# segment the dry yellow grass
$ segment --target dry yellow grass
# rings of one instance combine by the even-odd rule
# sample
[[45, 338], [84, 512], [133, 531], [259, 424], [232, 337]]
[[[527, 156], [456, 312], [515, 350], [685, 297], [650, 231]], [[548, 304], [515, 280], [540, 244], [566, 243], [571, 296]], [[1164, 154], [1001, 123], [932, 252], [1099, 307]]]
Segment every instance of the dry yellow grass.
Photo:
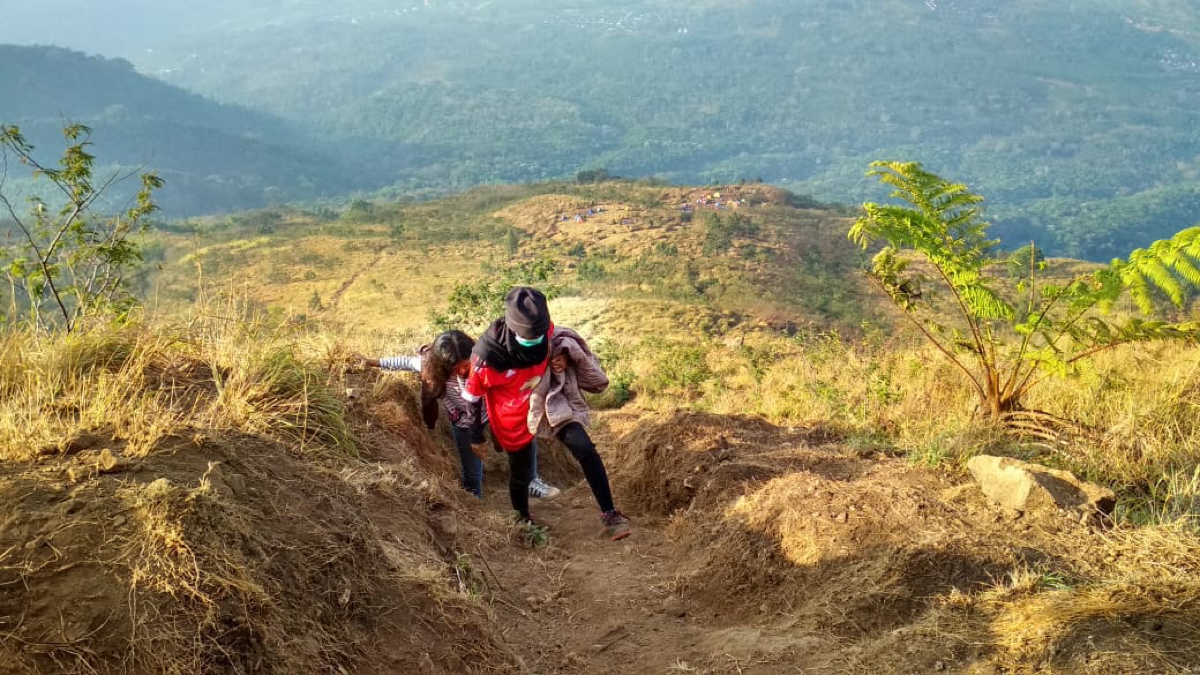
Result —
[[[0, 546], [0, 576], [8, 589], [0, 616], [17, 617], [0, 637], [0, 659], [9, 673], [43, 673], [354, 672], [368, 658], [413, 673], [423, 658], [446, 664], [447, 672], [462, 672], [464, 654], [493, 673], [517, 672], [517, 658], [492, 629], [485, 604], [447, 585], [449, 563], [430, 537], [435, 510], [443, 518], [461, 508], [434, 465], [421, 463], [406, 438], [363, 422], [364, 411], [348, 411], [342, 390], [347, 349], [337, 334], [269, 320], [239, 304], [209, 305], [169, 322], [91, 323], [69, 336], [12, 331], [0, 338], [0, 494], [8, 515]], [[361, 448], [398, 454], [413, 460], [370, 465], [350, 456]], [[363, 394], [364, 409], [375, 408], [391, 390]], [[506, 532], [479, 534], [475, 547], [509, 539]], [[398, 647], [400, 635], [423, 647]], [[405, 426], [423, 438], [412, 417]]]
[[628, 336], [606, 353], [616, 358], [609, 368], [630, 380], [637, 409], [664, 411], [685, 407], [727, 414], [758, 414], [778, 424], [820, 425], [844, 433], [850, 443], [889, 447], [927, 464], [955, 463], [984, 450], [1017, 454], [1060, 465], [1116, 487], [1123, 495], [1122, 514], [1141, 522], [1169, 522], [1181, 517], [1200, 527], [1200, 427], [1196, 411], [1200, 403], [1200, 347], [1157, 345], [1126, 347], [1101, 355], [1078, 377], [1050, 379], [1031, 393], [1025, 405], [1081, 424], [1093, 430], [1092, 438], [1063, 438], [1061, 443], [1017, 439], [989, 426], [977, 413], [975, 396], [958, 371], [934, 350], [925, 346], [849, 341], [833, 336], [816, 336], [795, 340], [754, 332], [728, 340], [686, 340], [678, 332], [661, 339], [641, 340]]
[[354, 448], [341, 416], [341, 399], [330, 392], [319, 365], [327, 365], [329, 343], [296, 329], [262, 322], [233, 304], [215, 311], [206, 310], [192, 320], [151, 327], [137, 322], [118, 326], [99, 321], [67, 336], [11, 331], [0, 339], [0, 460], [23, 461], [63, 451], [74, 435], [104, 429], [126, 444], [125, 455], [143, 456], [167, 436], [195, 427], [288, 435], [302, 444], [314, 441], [346, 451]]
[[[889, 651], [927, 649], [928, 656], [950, 643], [989, 649], [990, 661], [1010, 672], [1184, 672], [1180, 663], [1195, 662], [1200, 570], [1200, 348], [1152, 345], [1112, 350], [1071, 379], [1051, 379], [1033, 391], [1024, 404], [1092, 428], [1091, 438], [1053, 444], [1015, 438], [980, 422], [973, 393], [956, 369], [932, 348], [864, 330], [865, 338], [851, 340], [813, 330], [791, 339], [765, 327], [773, 306], [747, 289], [736, 318], [695, 294], [691, 300], [664, 299], [632, 283], [555, 300], [551, 309], [557, 321], [597, 338], [616, 388], [635, 395], [628, 411], [640, 416], [686, 409], [760, 416], [781, 425], [814, 426], [831, 432], [851, 449], [907, 456], [914, 463], [948, 468], [981, 450], [1023, 456], [1065, 467], [1114, 486], [1121, 494], [1119, 527], [1085, 549], [1070, 541], [1048, 546], [1049, 563], [1021, 567], [982, 590], [937, 592], [927, 613], [847, 661], [847, 672], [912, 672], [910, 661], [879, 670]], [[315, 315], [325, 326], [279, 336], [250, 331], [201, 340], [228, 373], [216, 399], [202, 408], [181, 408], [171, 399], [144, 398], [128, 409], [125, 436], [155, 438], [151, 419], [168, 419], [167, 428], [204, 414], [207, 423], [233, 429], [284, 431], [306, 441], [331, 442], [310, 433], [310, 380], [281, 377], [293, 364], [330, 365], [350, 351], [377, 354], [407, 353], [430, 337], [425, 324], [429, 309], [440, 305], [454, 282], [482, 275], [486, 259], [503, 255], [496, 241], [380, 251], [381, 240], [347, 241], [334, 236], [308, 235], [266, 247], [254, 237], [210, 247], [202, 254], [223, 262], [222, 283], [228, 294], [245, 296], [286, 316]], [[843, 560], [842, 551], [862, 544], [812, 527], [802, 479], [794, 474], [767, 483], [722, 514], [724, 526], [755, 537], [732, 540], [740, 552], [775, 541], [791, 569], [844, 563], [835, 591], [856, 584], [900, 603], [909, 589], [892, 587], [908, 570], [897, 567], [931, 552], [948, 559], [973, 552], [952, 529], [925, 532], [926, 539], [910, 540], [921, 518], [909, 512], [871, 535], [884, 555]], [[13, 430], [27, 424], [39, 437], [56, 438], [82, 420], [100, 418], [130, 392], [80, 366], [52, 365], [102, 361], [114, 348], [89, 347], [78, 352], [47, 355], [40, 382], [68, 382], [68, 387], [102, 387], [94, 409], [43, 422], [29, 416], [34, 397], [0, 410], [0, 449], [19, 446]], [[561, 245], [577, 242], [613, 248], [619, 256], [634, 256], [669, 233], [636, 236], [603, 217], [583, 227], [553, 219], [587, 202], [576, 197], [547, 195], [487, 213]], [[0, 388], [25, 391], [16, 374], [25, 368], [26, 337], [15, 336], [0, 354]], [[918, 497], [891, 492], [886, 476], [846, 500], [878, 493], [877, 503], [903, 511]], [[1176, 655], [1142, 639], [1142, 626], [1128, 627], [1131, 620], [1180, 641]], [[739, 279], [718, 265], [705, 272], [717, 283], [735, 286]], [[759, 282], [770, 266], [746, 263], [737, 272]], [[411, 582], [434, 581], [423, 561], [413, 559]], [[1056, 260], [1052, 274], [1069, 276], [1090, 267]], [[699, 241], [678, 242], [684, 257], [699, 258]], [[271, 383], [284, 379], [295, 396], [275, 397]], [[837, 592], [823, 600], [831, 614], [840, 609]], [[173, 346], [158, 350], [165, 354], [189, 353]], [[315, 292], [325, 309], [308, 307]]]

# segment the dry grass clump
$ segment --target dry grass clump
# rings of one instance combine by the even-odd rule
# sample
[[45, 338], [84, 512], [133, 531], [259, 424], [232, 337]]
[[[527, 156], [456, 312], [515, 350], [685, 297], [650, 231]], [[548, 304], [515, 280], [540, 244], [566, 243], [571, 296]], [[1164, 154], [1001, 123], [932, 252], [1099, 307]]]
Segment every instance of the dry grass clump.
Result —
[[273, 327], [246, 314], [232, 319], [203, 319], [187, 325], [93, 324], [69, 335], [48, 335], [12, 330], [0, 337], [0, 460], [23, 461], [71, 450], [69, 438], [102, 429], [124, 444], [123, 454], [142, 457], [166, 437], [201, 426], [207, 429], [272, 434], [296, 443], [302, 450], [310, 444], [352, 453], [356, 445], [344, 422], [343, 401], [329, 385], [329, 375], [319, 367], [328, 347], [292, 327]]
[[1077, 578], [1048, 578], [1043, 573], [1018, 576], [981, 597], [990, 617], [989, 627], [998, 649], [997, 659], [1006, 663], [1049, 663], [1051, 672], [1133, 673], [1140, 672], [1184, 673], [1200, 664], [1200, 558], [1200, 541], [1178, 525], [1137, 528], [1121, 528], [1103, 536], [1097, 555], [1077, 568]]
[[634, 426], [610, 456], [612, 473], [622, 501], [648, 512], [672, 515], [668, 531], [684, 564], [680, 586], [692, 605], [721, 622], [742, 622], [839, 644], [838, 672], [880, 674], [922, 672], [1183, 673], [1200, 665], [1200, 541], [1182, 520], [1172, 525], [1102, 529], [1065, 512], [1033, 513], [1018, 517], [999, 511], [971, 484], [955, 485], [948, 475], [899, 459], [850, 449], [817, 431], [780, 429], [760, 420], [688, 412]]
[[[419, 425], [413, 393], [397, 381], [365, 388], [350, 406], [343, 399], [345, 349], [330, 335], [256, 321], [243, 312], [225, 312], [174, 325], [92, 325], [68, 337], [9, 332], [0, 342], [0, 509], [11, 515], [0, 532], [0, 659], [14, 674], [185, 673], [518, 672], [521, 661], [492, 630], [489, 610], [458, 566], [458, 515], [463, 507], [443, 478], [452, 472]], [[388, 465], [363, 463], [352, 455], [360, 449], [389, 459]]]
[[110, 428], [127, 444], [128, 454], [144, 454], [162, 438], [184, 424], [190, 413], [175, 396], [177, 390], [157, 386], [151, 382], [176, 342], [169, 334], [149, 332], [135, 326], [96, 326], [68, 336], [50, 336], [10, 331], [2, 339], [4, 359], [0, 374], [0, 460], [23, 461], [69, 448], [69, 440], [76, 432], [101, 427]]
[[979, 451], [1015, 455], [1058, 466], [1117, 488], [1122, 497], [1120, 516], [1139, 523], [1166, 522], [1181, 518], [1200, 526], [1200, 348], [1153, 345], [1123, 348], [1102, 354], [1073, 378], [1050, 378], [1027, 399], [1026, 406], [1076, 423], [1087, 434], [1062, 436], [1056, 441], [1023, 439], [986, 423], [977, 413], [975, 396], [959, 372], [932, 348], [842, 339], [835, 335], [802, 335], [793, 339], [753, 332], [724, 342], [685, 342], [659, 338], [609, 345], [604, 354], [608, 368], [628, 383], [636, 408], [660, 412], [685, 408], [725, 414], [758, 414], [777, 424], [819, 425], [838, 432], [853, 446], [887, 450], [927, 465], [958, 464]]

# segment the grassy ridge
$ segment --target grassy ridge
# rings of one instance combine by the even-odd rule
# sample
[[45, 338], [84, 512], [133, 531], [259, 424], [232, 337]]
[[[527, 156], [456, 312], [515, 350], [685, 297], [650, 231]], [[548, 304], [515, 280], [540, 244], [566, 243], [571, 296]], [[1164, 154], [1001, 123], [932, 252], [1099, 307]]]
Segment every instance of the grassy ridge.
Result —
[[[395, 354], [428, 340], [430, 312], [443, 310], [454, 287], [483, 280], [523, 262], [550, 260], [557, 270], [549, 281], [561, 291], [551, 305], [556, 320], [596, 338], [615, 385], [598, 403], [658, 412], [679, 407], [724, 413], [755, 413], [781, 424], [818, 424], [838, 431], [852, 444], [906, 455], [924, 464], [954, 466], [982, 449], [1017, 455], [1068, 468], [1120, 489], [1123, 514], [1136, 522], [1188, 520], [1200, 512], [1200, 433], [1193, 423], [1200, 389], [1200, 351], [1154, 346], [1116, 350], [1070, 378], [1053, 379], [1032, 394], [1028, 407], [1078, 422], [1087, 439], [1020, 440], [978, 425], [971, 393], [942, 356], [924, 347], [861, 280], [858, 256], [844, 238], [848, 222], [843, 213], [758, 184], [688, 188], [617, 181], [586, 185], [562, 183], [479, 188], [455, 197], [424, 203], [356, 204], [342, 214], [273, 210], [199, 222], [190, 234], [162, 234], [157, 242], [167, 263], [151, 282], [161, 312], [169, 313], [194, 301], [197, 287], [246, 300], [277, 321], [315, 322], [370, 351]], [[1052, 261], [1045, 280], [1068, 279], [1088, 266], [1073, 261]], [[695, 202], [718, 193], [746, 204], [712, 211]]]

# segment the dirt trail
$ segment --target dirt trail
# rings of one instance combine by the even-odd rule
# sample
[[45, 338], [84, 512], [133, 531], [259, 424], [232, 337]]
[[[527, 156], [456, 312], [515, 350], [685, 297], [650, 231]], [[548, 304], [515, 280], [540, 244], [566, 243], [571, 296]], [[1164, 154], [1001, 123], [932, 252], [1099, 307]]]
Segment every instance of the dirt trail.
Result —
[[384, 254], [382, 250], [374, 255], [370, 261], [365, 265], [353, 272], [331, 295], [326, 308], [329, 312], [336, 309], [342, 297], [349, 289], [362, 275], [365, 272], [376, 267]]
[[[532, 500], [531, 511], [550, 528], [547, 545], [527, 553], [489, 562], [488, 574], [495, 597], [493, 604], [506, 642], [522, 655], [529, 673], [570, 675], [589, 673], [623, 674], [682, 673], [766, 675], [831, 672], [805, 657], [810, 640], [745, 626], [732, 625], [711, 613], [693, 610], [679, 594], [680, 564], [665, 532], [668, 523], [665, 518], [635, 514], [635, 535], [616, 544], [601, 536], [597, 507], [585, 482], [562, 477], [551, 480], [565, 489], [555, 500]], [[485, 479], [485, 510], [505, 512], [510, 509], [504, 466], [498, 463]], [[542, 450], [542, 465], [563, 461], [564, 452]], [[596, 439], [603, 450], [613, 441], [600, 433]]]
[[[951, 673], [989, 675], [1007, 672], [1103, 673], [1188, 672], [1169, 669], [1192, 658], [1166, 651], [1187, 624], [1146, 621], [1137, 611], [1064, 626], [1057, 612], [1046, 614], [1054, 638], [1036, 646], [999, 644], [997, 629], [1017, 603], [1040, 600], [1018, 581], [1054, 564], [1071, 578], [1105, 562], [1104, 533], [1070, 513], [1020, 518], [998, 513], [971, 485], [873, 450], [853, 450], [821, 428], [782, 428], [754, 418], [693, 413], [641, 418], [606, 414], [595, 437], [609, 470], [618, 504], [636, 523], [634, 536], [617, 544], [600, 537], [597, 505], [564, 451], [548, 445], [538, 456], [542, 477], [566, 489], [555, 501], [533, 501], [531, 512], [552, 529], [544, 547], [521, 546], [515, 527], [508, 544], [477, 547], [468, 538], [508, 527], [507, 473], [502, 456], [491, 457], [485, 473], [485, 502], [469, 504], [466, 515], [483, 528], [460, 528], [459, 550], [468, 554], [476, 600], [488, 608], [497, 641], [513, 652], [517, 672], [541, 675], [692, 673], [700, 675], [869, 674]], [[1155, 640], [1155, 650], [1134, 647]]]
[[[804, 662], [801, 642], [748, 627], [727, 627], [690, 616], [686, 604], [675, 594], [678, 571], [659, 520], [639, 518], [635, 535], [619, 544], [598, 536], [597, 511], [586, 485], [575, 486], [554, 501], [535, 504], [536, 514], [552, 527], [550, 549], [540, 560], [512, 561], [492, 567], [506, 590], [509, 604], [499, 604], [502, 625], [507, 623], [511, 644], [522, 645], [529, 673], [584, 673], [635, 674], [656, 673], [761, 674], [823, 672], [800, 666]], [[508, 500], [497, 488], [488, 498], [499, 508]]]

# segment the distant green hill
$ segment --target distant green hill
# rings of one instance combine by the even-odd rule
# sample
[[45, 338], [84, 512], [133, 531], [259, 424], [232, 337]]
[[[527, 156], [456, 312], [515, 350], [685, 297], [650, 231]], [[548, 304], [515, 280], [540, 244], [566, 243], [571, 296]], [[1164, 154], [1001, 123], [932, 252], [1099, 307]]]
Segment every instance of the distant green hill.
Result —
[[761, 177], [828, 200], [852, 202], [879, 195], [861, 175], [869, 159], [916, 159], [941, 174], [967, 180], [991, 201], [999, 232], [1016, 241], [1035, 236], [1065, 254], [1103, 259], [1195, 222], [1200, 161], [1200, 10], [1192, 2], [1080, 1], [885, 0], [696, 2], [637, 0], [623, 4], [537, 1], [391, 3], [359, 0], [334, 6], [295, 2], [258, 6], [233, 27], [137, 57], [138, 65], [213, 96], [319, 124], [343, 138], [367, 139], [375, 149], [408, 162], [394, 175], [404, 187], [541, 179], [600, 165], [619, 175], [655, 175], [681, 182], [720, 182]]
[[158, 171], [168, 184], [158, 195], [167, 215], [178, 216], [234, 210], [348, 190], [352, 185], [339, 161], [328, 152], [315, 151], [296, 130], [277, 118], [231, 105], [223, 105], [138, 73], [128, 61], [101, 58], [59, 48], [0, 45], [0, 123], [19, 126], [45, 160], [52, 163], [64, 145], [60, 133], [65, 119], [93, 127], [94, 152], [103, 165], [142, 166]]
[[[221, 101], [249, 106], [301, 125], [303, 144], [274, 119], [185, 97], [177, 100], [205, 111], [170, 118], [158, 94], [138, 104], [96, 101], [92, 115], [123, 115], [103, 130], [143, 141], [128, 156], [168, 160], [161, 130], [141, 129], [140, 118], [170, 119], [201, 153], [171, 166], [197, 213], [269, 201], [394, 186], [393, 194], [445, 193], [476, 184], [543, 180], [601, 167], [624, 177], [655, 176], [679, 183], [722, 183], [758, 177], [828, 201], [851, 203], [883, 196], [862, 172], [873, 158], [913, 159], [986, 195], [996, 232], [1015, 246], [1032, 238], [1063, 255], [1103, 260], [1200, 221], [1200, 6], [1191, 0], [1009, 0], [738, 0], [632, 0], [617, 5], [579, 0], [344, 0], [265, 0], [251, 4], [222, 0], [180, 8], [144, 0], [43, 0], [0, 22], [0, 42], [67, 41], [130, 59], [140, 70]], [[34, 114], [48, 119], [81, 94], [68, 85], [45, 96]], [[121, 63], [107, 63], [104, 77], [133, 76]], [[129, 93], [127, 82], [102, 91]], [[14, 98], [5, 90], [0, 116]]]

